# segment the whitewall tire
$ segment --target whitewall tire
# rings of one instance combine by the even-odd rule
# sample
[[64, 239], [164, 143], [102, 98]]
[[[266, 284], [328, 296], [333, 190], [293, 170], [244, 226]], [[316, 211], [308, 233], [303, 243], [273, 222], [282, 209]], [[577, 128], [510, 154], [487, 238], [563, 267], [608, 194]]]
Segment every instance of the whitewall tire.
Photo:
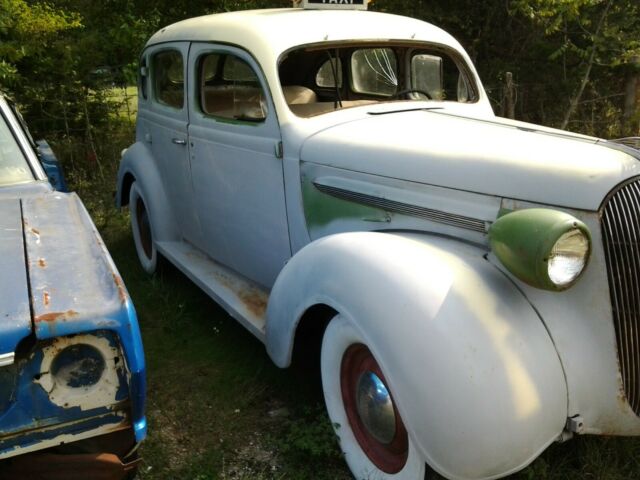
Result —
[[129, 207], [132, 231], [135, 246], [139, 261], [143, 269], [149, 274], [155, 273], [158, 267], [158, 254], [153, 237], [153, 231], [151, 225], [151, 218], [142, 192], [138, 187], [137, 182], [133, 182], [130, 189], [129, 200]]
[[321, 375], [326, 406], [346, 460], [356, 480], [423, 480], [425, 476], [425, 463], [417, 451], [407, 433], [401, 418], [393, 403], [393, 396], [388, 387], [379, 365], [360, 334], [344, 317], [338, 315], [331, 320], [324, 334], [321, 355]]

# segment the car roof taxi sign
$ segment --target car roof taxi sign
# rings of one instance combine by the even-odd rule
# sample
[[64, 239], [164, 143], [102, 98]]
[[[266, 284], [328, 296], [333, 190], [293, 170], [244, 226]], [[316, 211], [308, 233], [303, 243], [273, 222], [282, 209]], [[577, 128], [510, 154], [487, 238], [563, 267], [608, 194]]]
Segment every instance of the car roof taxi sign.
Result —
[[337, 9], [360, 10], [366, 10], [369, 0], [294, 0], [293, 4], [295, 8], [301, 6], [306, 9]]

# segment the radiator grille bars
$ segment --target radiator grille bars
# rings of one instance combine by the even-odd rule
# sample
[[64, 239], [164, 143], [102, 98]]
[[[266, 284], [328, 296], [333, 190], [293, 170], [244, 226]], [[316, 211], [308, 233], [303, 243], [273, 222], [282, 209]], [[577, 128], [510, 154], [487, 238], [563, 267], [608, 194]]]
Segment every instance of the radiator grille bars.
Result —
[[605, 254], [617, 344], [619, 362], [626, 396], [636, 415], [640, 415], [640, 181], [635, 181], [620, 188], [606, 203], [601, 222]]

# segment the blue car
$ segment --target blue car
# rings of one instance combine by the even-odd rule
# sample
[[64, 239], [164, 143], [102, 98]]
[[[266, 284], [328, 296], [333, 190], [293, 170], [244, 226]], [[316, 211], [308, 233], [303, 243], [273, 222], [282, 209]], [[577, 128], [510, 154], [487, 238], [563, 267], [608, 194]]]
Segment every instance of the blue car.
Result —
[[92, 472], [98, 471], [115, 479], [131, 476], [137, 462], [136, 448], [146, 435], [145, 400], [145, 364], [140, 332], [135, 311], [121, 278], [81, 200], [73, 193], [67, 193], [61, 169], [47, 144], [33, 142], [21, 118], [8, 102], [0, 95], [0, 478], [39, 478], [41, 471], [62, 478], [93, 478]]

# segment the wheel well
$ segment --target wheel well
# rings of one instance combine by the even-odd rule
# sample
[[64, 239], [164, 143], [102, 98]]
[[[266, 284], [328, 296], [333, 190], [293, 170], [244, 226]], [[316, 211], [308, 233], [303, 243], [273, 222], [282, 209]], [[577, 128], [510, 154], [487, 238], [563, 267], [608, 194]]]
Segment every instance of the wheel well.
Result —
[[123, 207], [129, 204], [129, 197], [131, 186], [135, 180], [135, 177], [130, 173], [126, 173], [122, 181], [122, 186], [120, 194], [120, 206]]
[[292, 361], [293, 364], [302, 364], [309, 367], [316, 366], [319, 368], [319, 363], [322, 340], [325, 330], [330, 321], [338, 312], [332, 308], [324, 304], [316, 304], [307, 309], [302, 316], [296, 329], [293, 348]]

